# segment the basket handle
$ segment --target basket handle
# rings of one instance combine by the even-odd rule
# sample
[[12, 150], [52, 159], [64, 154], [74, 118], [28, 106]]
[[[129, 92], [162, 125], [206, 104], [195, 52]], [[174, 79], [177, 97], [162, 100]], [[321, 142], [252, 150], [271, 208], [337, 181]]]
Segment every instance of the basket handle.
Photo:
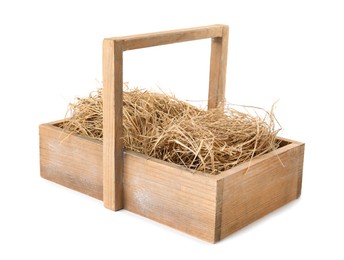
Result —
[[210, 69], [208, 101], [208, 108], [215, 108], [224, 105], [225, 93], [226, 74], [228, 39], [228, 31], [229, 29], [227, 25], [212, 25], [210, 26], [176, 30], [122, 37], [106, 38], [103, 42], [103, 196], [104, 206], [112, 210], [118, 210], [123, 208], [123, 182], [122, 184], [123, 166], [122, 118], [123, 98], [123, 51], [162, 45], [208, 38], [212, 38], [211, 48]]

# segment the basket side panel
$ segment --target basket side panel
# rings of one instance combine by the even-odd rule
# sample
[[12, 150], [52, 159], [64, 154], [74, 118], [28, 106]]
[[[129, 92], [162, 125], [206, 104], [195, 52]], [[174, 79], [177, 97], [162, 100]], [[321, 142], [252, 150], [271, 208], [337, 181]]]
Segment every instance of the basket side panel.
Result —
[[102, 172], [102, 145], [88, 140], [75, 135], [69, 135], [65, 133], [59, 128], [49, 124], [40, 125], [39, 131], [40, 133], [40, 161], [41, 177], [86, 194], [98, 199], [102, 199], [103, 195]]
[[215, 242], [216, 200], [216, 188], [217, 184], [215, 180], [205, 176], [194, 174], [177, 167], [173, 167], [163, 162], [146, 158], [132, 153], [125, 153], [124, 176], [124, 208], [138, 214], [210, 242]]
[[222, 219], [221, 238], [223, 238], [256, 220], [289, 202], [299, 197], [301, 187], [300, 186], [302, 175], [304, 148], [304, 144], [298, 143], [294, 143], [283, 148], [281, 152], [277, 152], [262, 156], [258, 163], [252, 164], [247, 172], [247, 167], [227, 176], [224, 178], [223, 197]]

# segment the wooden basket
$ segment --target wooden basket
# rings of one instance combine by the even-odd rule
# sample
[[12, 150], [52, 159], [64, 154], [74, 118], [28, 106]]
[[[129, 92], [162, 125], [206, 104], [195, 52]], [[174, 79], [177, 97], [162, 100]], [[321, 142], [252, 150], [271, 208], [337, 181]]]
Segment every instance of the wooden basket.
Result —
[[40, 168], [42, 177], [83, 193], [104, 201], [105, 207], [114, 210], [125, 209], [167, 225], [207, 241], [216, 242], [270, 212], [299, 197], [301, 192], [304, 144], [292, 140], [282, 139], [280, 148], [216, 175], [197, 173], [193, 174], [183, 167], [123, 149], [122, 140], [122, 122], [123, 52], [128, 50], [207, 38], [211, 38], [211, 55], [208, 108], [212, 108], [223, 105], [225, 88], [228, 36], [228, 26], [221, 25], [194, 28], [133, 36], [104, 39], [103, 46], [104, 119], [103, 142], [73, 134], [66, 134], [59, 126], [63, 120], [40, 125]]

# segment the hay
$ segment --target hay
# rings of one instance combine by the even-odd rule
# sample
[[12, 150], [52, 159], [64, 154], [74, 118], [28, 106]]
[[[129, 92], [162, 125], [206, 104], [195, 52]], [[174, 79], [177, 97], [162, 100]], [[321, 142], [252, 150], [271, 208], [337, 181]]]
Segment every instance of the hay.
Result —
[[[240, 112], [228, 106], [224, 110], [216, 109], [206, 111], [167, 95], [134, 89], [123, 93], [123, 140], [125, 148], [134, 151], [156, 158], [184, 166], [190, 169], [211, 174], [217, 174], [238, 164], [274, 150], [279, 145], [276, 139], [275, 120], [272, 112], [265, 112], [265, 117], [259, 117], [258, 114], [252, 115]], [[61, 126], [67, 131], [100, 140], [102, 140], [103, 109], [102, 104], [102, 88], [85, 98], [78, 98], [74, 104], [70, 104], [71, 117]]]

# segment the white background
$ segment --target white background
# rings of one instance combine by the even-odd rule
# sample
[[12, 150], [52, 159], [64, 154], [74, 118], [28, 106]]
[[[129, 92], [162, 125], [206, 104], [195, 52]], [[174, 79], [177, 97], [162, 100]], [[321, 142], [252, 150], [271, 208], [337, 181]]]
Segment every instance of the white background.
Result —
[[[330, 0], [250, 1], [177, 1], [18, 1], [0, 1], [0, 109], [1, 113], [0, 202], [0, 259], [125, 259], [129, 257], [159, 259], [295, 259], [317, 257], [324, 259], [343, 259], [343, 240], [344, 228], [343, 197], [344, 173], [342, 161], [343, 155], [343, 95], [340, 91], [344, 86], [344, 9], [339, 1]], [[306, 143], [303, 190], [302, 197], [213, 246], [202, 241], [123, 210], [115, 213], [105, 209], [101, 202], [42, 179], [39, 175], [39, 153], [38, 124], [64, 118], [67, 105], [76, 95], [82, 96], [96, 88], [101, 79], [101, 56], [102, 38], [221, 23], [230, 25], [227, 84], [227, 100], [233, 103], [253, 105], [269, 109], [272, 103], [278, 99], [276, 114], [283, 127], [282, 136]], [[125, 81], [144, 87], [152, 87], [159, 83], [161, 88], [184, 99], [205, 99], [207, 95], [209, 56], [209, 41], [201, 41], [125, 53]]]

